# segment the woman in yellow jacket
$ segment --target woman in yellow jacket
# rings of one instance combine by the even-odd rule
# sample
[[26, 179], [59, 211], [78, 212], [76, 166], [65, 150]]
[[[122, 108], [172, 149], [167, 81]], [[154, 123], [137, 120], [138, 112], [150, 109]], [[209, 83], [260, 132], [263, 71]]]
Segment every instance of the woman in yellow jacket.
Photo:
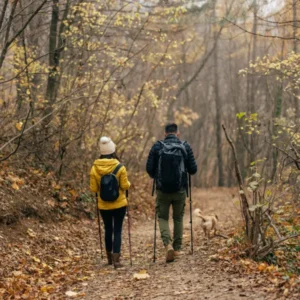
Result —
[[128, 203], [126, 198], [125, 191], [129, 189], [130, 183], [128, 180], [125, 166], [121, 167], [116, 174], [117, 179], [119, 183], [119, 196], [116, 201], [110, 202], [103, 201], [100, 197], [99, 188], [101, 177], [104, 175], [112, 173], [120, 163], [115, 152], [115, 145], [111, 139], [107, 137], [101, 137], [100, 142], [100, 159], [95, 160], [90, 172], [90, 185], [91, 191], [98, 194], [98, 208], [104, 223], [105, 231], [105, 242], [108, 264], [114, 263], [114, 267], [117, 268], [123, 267], [120, 263], [120, 258], [122, 234], [122, 227]]

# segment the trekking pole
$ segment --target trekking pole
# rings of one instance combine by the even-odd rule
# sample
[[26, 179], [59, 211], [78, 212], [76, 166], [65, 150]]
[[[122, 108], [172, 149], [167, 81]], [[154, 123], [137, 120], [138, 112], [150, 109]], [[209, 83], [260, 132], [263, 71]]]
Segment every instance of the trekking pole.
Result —
[[98, 196], [96, 192], [96, 211], [98, 220], [99, 236], [100, 244], [101, 258], [103, 261], [103, 256], [102, 241], [101, 226], [100, 219], [100, 215], [98, 207]]
[[[156, 238], [157, 222], [157, 217], [156, 204], [155, 207], [155, 216], [154, 231], [154, 248], [153, 261], [155, 264], [156, 260]], [[152, 194], [152, 196], [154, 196], [155, 190], [155, 178], [153, 181]]]
[[129, 204], [128, 199], [129, 193], [127, 189], [126, 192], [126, 196], [128, 204], [127, 209], [128, 226], [128, 230], [129, 244], [130, 260], [130, 264], [132, 267], [132, 258], [131, 243], [131, 235], [130, 228], [131, 226], [130, 221], [129, 208]]
[[190, 223], [191, 239], [191, 254], [193, 254], [193, 230], [192, 213], [192, 197], [191, 180], [191, 175], [189, 174], [189, 190], [190, 206]]
[[155, 210], [155, 217], [154, 232], [154, 252], [153, 261], [155, 264], [156, 260], [156, 238], [157, 222], [157, 214]]

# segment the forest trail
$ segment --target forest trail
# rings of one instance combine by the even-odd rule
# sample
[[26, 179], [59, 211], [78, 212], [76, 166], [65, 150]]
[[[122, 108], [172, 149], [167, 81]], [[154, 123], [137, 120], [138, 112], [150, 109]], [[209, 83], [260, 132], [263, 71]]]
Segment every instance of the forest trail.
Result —
[[[124, 269], [116, 271], [110, 266], [103, 266], [104, 262], [95, 262], [95, 277], [89, 282], [84, 291], [86, 299], [168, 299], [250, 299], [279, 299], [276, 295], [267, 293], [263, 288], [259, 273], [246, 275], [240, 270], [234, 267], [230, 261], [217, 262], [212, 259], [225, 241], [218, 237], [205, 241], [196, 219], [194, 222], [194, 255], [190, 255], [189, 211], [189, 206], [187, 201], [184, 235], [184, 249], [185, 255], [179, 258], [175, 262], [166, 264], [164, 258], [164, 250], [158, 232], [157, 237], [157, 253], [158, 259], [156, 263], [152, 263], [153, 251], [153, 221], [138, 222], [132, 230], [132, 240], [133, 268], [129, 264], [127, 226], [127, 219], [125, 225], [123, 239], [123, 254], [122, 261], [125, 265]], [[195, 190], [193, 203], [194, 207], [199, 207], [206, 213], [216, 213], [219, 217], [221, 225], [220, 233], [229, 233], [239, 221], [239, 208], [232, 198], [231, 190], [223, 189]], [[134, 273], [147, 272], [148, 278], [141, 280], [134, 279]]]

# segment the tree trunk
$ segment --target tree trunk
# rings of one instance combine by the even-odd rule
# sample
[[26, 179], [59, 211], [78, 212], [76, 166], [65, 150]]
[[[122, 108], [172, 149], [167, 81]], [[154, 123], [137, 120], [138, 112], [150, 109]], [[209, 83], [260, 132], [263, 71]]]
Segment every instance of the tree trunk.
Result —
[[[44, 111], [44, 115], [47, 115], [53, 111], [53, 106], [55, 102], [56, 98], [56, 82], [58, 78], [58, 72], [57, 68], [59, 63], [57, 55], [57, 37], [59, 17], [59, 0], [52, 0], [52, 11], [50, 27], [49, 38], [49, 72], [48, 77], [46, 94], [47, 106]], [[50, 116], [44, 120], [44, 125], [47, 125], [51, 120]]]
[[5, 0], [3, 6], [3, 8], [1, 12], [0, 19], [0, 30], [1, 30], [5, 15], [8, 3], [8, 0]]
[[[1, 70], [7, 52], [10, 44], [9, 42], [9, 38], [12, 25], [16, 8], [18, 3], [18, 0], [14, 0], [12, 3], [11, 13], [10, 13], [7, 25], [6, 24], [6, 29], [5, 34], [4, 41], [0, 56], [0, 68]], [[6, 7], [4, 5], [5, 11], [4, 8], [2, 13], [4, 14], [1, 18], [3, 17], [4, 19]], [[1, 23], [3, 22], [3, 19], [0, 19]]]
[[[295, 53], [295, 55], [298, 51], [297, 31], [297, 25], [298, 27], [297, 20], [297, 4], [298, 0], [293, 0], [293, 35], [294, 41], [293, 46], [293, 50]], [[294, 94], [293, 98], [295, 109], [296, 118], [298, 118], [300, 117], [299, 104], [299, 100], [297, 96], [298, 92], [296, 88], [295, 90], [294, 88], [293, 93]]]
[[[66, 26], [64, 22], [67, 18], [68, 13], [70, 4], [70, 0], [67, 0], [61, 22], [59, 27], [59, 0], [52, 0], [52, 12], [50, 28], [49, 41], [49, 72], [47, 86], [46, 94], [46, 98], [48, 101], [46, 109], [44, 111], [45, 116], [49, 114], [53, 111], [53, 105], [55, 104], [61, 79], [59, 70], [61, 58], [61, 54], [64, 49], [65, 43], [65, 39], [63, 38], [63, 34]], [[49, 117], [45, 118], [44, 125], [48, 125], [52, 118], [52, 116], [47, 116]]]
[[237, 159], [237, 156], [235, 147], [231, 139], [228, 134], [224, 125], [222, 125], [226, 138], [232, 150], [234, 159], [235, 170], [236, 176], [239, 186], [239, 190], [241, 201], [242, 210], [243, 216], [245, 220], [246, 230], [246, 234], [249, 240], [252, 241], [253, 231], [253, 225], [252, 227], [253, 222], [252, 218], [249, 212], [249, 205], [247, 197], [244, 191], [244, 187], [243, 180], [240, 169], [239, 163]]
[[[282, 113], [283, 93], [284, 89], [283, 84], [282, 82], [278, 88], [275, 98], [275, 106], [274, 117], [276, 118], [280, 118]], [[275, 180], [276, 176], [278, 160], [278, 151], [277, 149], [273, 147], [272, 151], [273, 161], [272, 172], [271, 176], [272, 180]], [[284, 54], [285, 45], [285, 41], [283, 39], [282, 43], [281, 52], [281, 60], [283, 60]], [[277, 136], [277, 127], [273, 125], [273, 135]]]
[[[257, 17], [258, 9], [257, 0], [254, 0], [253, 5], [253, 26], [252, 33], [253, 31], [252, 40], [252, 53], [251, 57], [252, 63], [255, 63], [256, 58], [257, 54], [256, 52], [257, 46]], [[255, 113], [256, 111], [255, 99], [256, 85], [256, 81], [254, 76], [252, 74], [249, 87], [248, 112], [251, 113]], [[254, 139], [253, 135], [249, 135], [249, 150], [250, 148], [249, 158], [250, 162], [256, 161], [255, 160], [255, 152]]]
[[[218, 41], [218, 34], [215, 28], [214, 31], [214, 41], [216, 44], [214, 54], [214, 75], [215, 95], [216, 117], [216, 133], [217, 153], [217, 157], [218, 163], [217, 161], [218, 169], [218, 186], [224, 186], [223, 162], [222, 155], [222, 140], [221, 117], [221, 113], [222, 105], [219, 92], [219, 73], [218, 54], [219, 50]], [[217, 0], [214, 0], [213, 17], [215, 23], [216, 21], [216, 10]]]

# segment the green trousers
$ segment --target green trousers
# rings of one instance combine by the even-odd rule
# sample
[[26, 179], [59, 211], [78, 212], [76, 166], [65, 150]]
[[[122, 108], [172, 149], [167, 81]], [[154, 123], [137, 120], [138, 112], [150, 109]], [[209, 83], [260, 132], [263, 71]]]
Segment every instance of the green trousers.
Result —
[[165, 246], [172, 243], [172, 240], [170, 232], [169, 223], [169, 216], [170, 206], [172, 206], [173, 212], [174, 233], [173, 237], [173, 247], [175, 251], [179, 251], [182, 245], [183, 225], [183, 220], [184, 212], [186, 197], [187, 197], [186, 193], [187, 192], [183, 189], [178, 192], [172, 193], [164, 193], [158, 190], [157, 191], [156, 207], [156, 211], [158, 215], [160, 231], [162, 240]]

